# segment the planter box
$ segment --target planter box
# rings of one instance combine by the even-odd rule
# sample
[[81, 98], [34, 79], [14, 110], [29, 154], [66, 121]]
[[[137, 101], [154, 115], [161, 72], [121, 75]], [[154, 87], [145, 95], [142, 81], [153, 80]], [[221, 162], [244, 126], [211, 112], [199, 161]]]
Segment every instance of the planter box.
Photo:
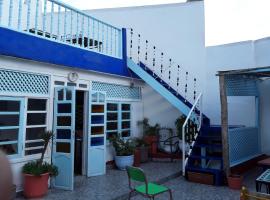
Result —
[[158, 137], [156, 136], [144, 136], [144, 140], [149, 146], [149, 151], [150, 155], [158, 153], [157, 152], [158, 147], [157, 140], [158, 142]]
[[141, 164], [142, 163], [148, 162], [149, 158], [148, 159], [148, 154], [149, 148], [147, 147], [140, 147], [141, 157], [140, 155], [141, 160]]
[[188, 179], [189, 181], [198, 183], [210, 185], [214, 185], [214, 175], [210, 174], [201, 173], [195, 172], [188, 172]]

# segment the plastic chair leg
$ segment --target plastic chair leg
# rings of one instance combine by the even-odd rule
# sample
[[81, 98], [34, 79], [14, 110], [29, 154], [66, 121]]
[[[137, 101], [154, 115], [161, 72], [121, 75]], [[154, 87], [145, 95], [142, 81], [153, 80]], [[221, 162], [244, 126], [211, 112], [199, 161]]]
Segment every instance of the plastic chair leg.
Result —
[[170, 196], [170, 200], [173, 200], [172, 193], [173, 192], [169, 189], [168, 191]]

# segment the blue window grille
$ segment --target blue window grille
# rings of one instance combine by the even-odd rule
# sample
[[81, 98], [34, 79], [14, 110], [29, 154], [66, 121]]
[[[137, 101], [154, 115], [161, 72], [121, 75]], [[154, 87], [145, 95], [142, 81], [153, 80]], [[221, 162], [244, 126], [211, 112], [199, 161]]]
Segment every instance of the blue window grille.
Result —
[[228, 133], [229, 145], [229, 150], [230, 166], [234, 166], [241, 163], [251, 159], [259, 155], [260, 155], [260, 151], [258, 133], [258, 128], [256, 127], [245, 127], [241, 128], [235, 128], [229, 129]]
[[47, 95], [49, 92], [49, 76], [45, 75], [35, 74], [22, 72], [6, 70], [0, 69], [0, 92], [10, 93], [14, 93], [18, 94], [19, 93], [23, 93], [41, 95]]
[[114, 84], [99, 82], [94, 82], [96, 81], [92, 82], [92, 90], [97, 91], [102, 91], [106, 92], [107, 96], [107, 98], [112, 99], [119, 99], [140, 100], [141, 98], [141, 88], [139, 87], [132, 87]]
[[226, 80], [227, 94], [229, 96], [258, 96], [258, 93], [257, 82], [255, 79], [245, 78], [237, 76], [228, 76], [230, 77], [226, 77], [225, 82]]
[[109, 139], [113, 136], [115, 136], [119, 134], [119, 136], [125, 138], [129, 138], [131, 135], [131, 104], [126, 103], [108, 102], [107, 105], [107, 139]]
[[23, 110], [25, 105], [25, 101], [24, 98], [1, 97], [0, 98], [0, 149], [7, 153], [9, 157], [13, 158], [18, 157], [22, 155], [23, 135], [23, 131], [24, 119]]

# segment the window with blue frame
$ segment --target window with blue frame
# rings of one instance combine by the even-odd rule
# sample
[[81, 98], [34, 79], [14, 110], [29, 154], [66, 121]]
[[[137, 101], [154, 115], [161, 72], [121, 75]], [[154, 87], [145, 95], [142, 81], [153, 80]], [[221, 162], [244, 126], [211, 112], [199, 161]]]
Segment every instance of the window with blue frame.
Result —
[[[43, 141], [41, 137], [43, 132], [47, 129], [47, 99], [22, 98], [16, 97], [0, 97], [0, 149], [4, 151], [8, 155], [11, 157], [18, 157], [24, 155], [26, 156], [41, 153], [43, 146]], [[22, 151], [24, 146], [24, 152]]]
[[31, 155], [41, 153], [43, 148], [42, 132], [46, 131], [47, 127], [47, 99], [37, 99], [29, 98], [27, 102], [27, 115], [26, 130], [25, 135], [26, 133], [25, 140], [25, 155]]
[[122, 137], [130, 137], [131, 133], [131, 104], [126, 103], [122, 103], [110, 102], [111, 103], [107, 103], [107, 139], [111, 138], [112, 136], [120, 134], [119, 135]]
[[17, 156], [21, 154], [22, 148], [22, 139], [23, 123], [24, 123], [23, 119], [24, 99], [22, 98], [0, 97], [0, 149], [10, 156]]

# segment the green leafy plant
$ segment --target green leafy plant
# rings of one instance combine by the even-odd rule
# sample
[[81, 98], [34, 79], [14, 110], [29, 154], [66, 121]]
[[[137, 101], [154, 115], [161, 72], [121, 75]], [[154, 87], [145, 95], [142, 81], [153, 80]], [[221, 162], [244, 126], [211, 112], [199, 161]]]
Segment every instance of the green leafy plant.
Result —
[[119, 156], [129, 156], [134, 154], [135, 149], [136, 145], [134, 141], [131, 139], [125, 140], [118, 136], [114, 136], [109, 140], [111, 141], [116, 152], [116, 155]]
[[135, 138], [134, 140], [136, 148], [137, 147], [147, 147], [150, 145], [148, 144], [147, 144], [143, 138]]
[[[197, 130], [197, 126], [192, 120], [188, 120], [188, 122], [186, 128], [185, 138], [186, 142], [191, 143], [195, 135]], [[182, 129], [186, 119], [186, 117], [182, 115], [178, 118], [177, 118], [175, 122], [177, 134], [180, 139], [182, 139]]]
[[44, 156], [47, 149], [49, 143], [53, 136], [53, 132], [49, 131], [46, 131], [42, 133], [42, 139], [44, 142], [43, 148], [42, 150], [40, 159], [36, 161], [32, 161], [25, 164], [22, 169], [23, 173], [32, 175], [39, 176], [45, 173], [49, 173], [51, 177], [52, 176], [57, 176], [58, 174], [58, 168], [52, 164], [50, 164], [46, 162], [44, 162]]
[[48, 173], [51, 175], [49, 176], [57, 176], [58, 174], [58, 168], [55, 166], [46, 162], [44, 162], [40, 165], [38, 161], [33, 161], [28, 163], [23, 166], [23, 173], [28, 174], [34, 175], [35, 176], [39, 176], [43, 174]]
[[175, 122], [177, 136], [180, 137], [182, 137], [182, 128], [186, 119], [186, 117], [182, 115], [183, 116], [178, 117]]
[[137, 124], [138, 126], [142, 126], [143, 130], [143, 135], [146, 136], [154, 136], [158, 135], [160, 129], [160, 125], [157, 123], [153, 126], [152, 127], [149, 123], [149, 119], [148, 118], [144, 118], [142, 121], [138, 121]]

